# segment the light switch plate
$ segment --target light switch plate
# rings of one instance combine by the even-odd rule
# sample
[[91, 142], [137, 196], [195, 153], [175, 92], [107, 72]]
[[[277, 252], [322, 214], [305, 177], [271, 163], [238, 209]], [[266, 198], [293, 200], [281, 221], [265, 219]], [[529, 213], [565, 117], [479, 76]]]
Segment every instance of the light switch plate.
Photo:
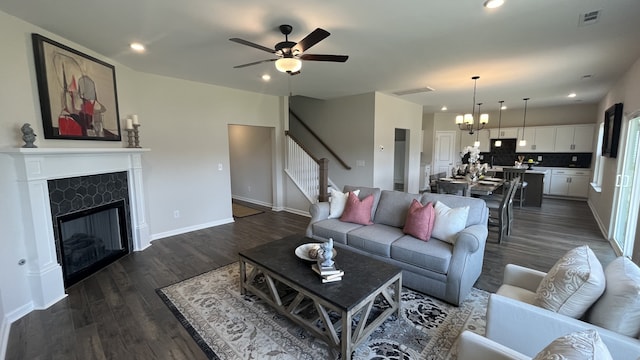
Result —
[[540, 161], [538, 162], [542, 161], [542, 157], [540, 154], [537, 158], [537, 161]]

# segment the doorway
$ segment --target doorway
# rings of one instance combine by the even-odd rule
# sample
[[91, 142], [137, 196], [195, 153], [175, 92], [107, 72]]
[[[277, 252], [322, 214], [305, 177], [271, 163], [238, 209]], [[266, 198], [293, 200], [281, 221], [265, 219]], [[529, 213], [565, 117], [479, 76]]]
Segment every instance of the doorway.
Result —
[[228, 125], [230, 177], [232, 199], [256, 204], [269, 207], [273, 206], [274, 193], [273, 166], [274, 151], [273, 140], [276, 128], [269, 127], [240, 125]]
[[394, 190], [399, 191], [407, 191], [408, 173], [409, 145], [409, 130], [396, 128], [395, 130], [394, 147]]
[[640, 144], [640, 111], [634, 114], [628, 124], [626, 134], [626, 139], [616, 180], [616, 201], [615, 210], [613, 216], [613, 230], [612, 237], [614, 241], [618, 246], [623, 256], [632, 256], [635, 239], [638, 216], [640, 212], [640, 167], [638, 161], [640, 157], [638, 153]]
[[433, 166], [432, 168], [435, 174], [445, 172], [448, 176], [457, 159], [456, 158], [456, 131], [436, 131], [435, 147]]

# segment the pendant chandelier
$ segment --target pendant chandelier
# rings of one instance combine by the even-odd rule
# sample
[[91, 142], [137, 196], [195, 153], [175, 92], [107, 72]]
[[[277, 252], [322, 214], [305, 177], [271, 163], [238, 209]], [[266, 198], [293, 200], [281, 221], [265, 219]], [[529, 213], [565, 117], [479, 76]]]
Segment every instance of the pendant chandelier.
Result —
[[499, 109], [499, 122], [498, 135], [498, 139], [494, 142], [494, 146], [497, 147], [501, 147], [502, 143], [500, 139], [501, 137], [501, 114], [503, 106], [504, 101], [500, 99], [499, 104], [500, 104]]
[[525, 100], [524, 110], [523, 121], [522, 136], [522, 140], [519, 141], [519, 146], [522, 147], [526, 146], [526, 139], [524, 135], [525, 135], [526, 119], [527, 106], [528, 100], [531, 98], [523, 98], [524, 102]]
[[[456, 115], [455, 122], [462, 131], [468, 131], [470, 135], [474, 134], [474, 125], [475, 121], [474, 117], [475, 113], [476, 97], [477, 80], [481, 77], [477, 76], [474, 76], [470, 79], [474, 80], [473, 102], [472, 105], [472, 113], [463, 115]], [[488, 114], [480, 114], [480, 111], [478, 110], [479, 121], [475, 129], [476, 131], [480, 131], [488, 123], [489, 119]]]

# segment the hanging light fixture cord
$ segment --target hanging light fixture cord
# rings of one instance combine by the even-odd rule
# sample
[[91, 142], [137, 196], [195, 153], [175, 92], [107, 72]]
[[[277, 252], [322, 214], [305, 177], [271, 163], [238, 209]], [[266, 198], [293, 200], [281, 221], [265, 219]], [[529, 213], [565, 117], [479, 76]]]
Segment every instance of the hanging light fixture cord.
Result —
[[523, 123], [523, 134], [522, 138], [524, 139], [525, 130], [526, 124], [526, 120], [527, 106], [528, 100], [531, 98], [523, 98], [523, 99], [525, 102], [524, 112]]

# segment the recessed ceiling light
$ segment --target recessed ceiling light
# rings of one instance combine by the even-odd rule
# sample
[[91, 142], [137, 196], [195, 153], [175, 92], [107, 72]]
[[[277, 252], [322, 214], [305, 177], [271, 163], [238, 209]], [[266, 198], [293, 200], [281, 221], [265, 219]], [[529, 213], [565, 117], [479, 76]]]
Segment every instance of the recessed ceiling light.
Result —
[[441, 111], [446, 111], [449, 109], [445, 106], [444, 105], [441, 109]]
[[567, 96], [570, 98], [573, 98], [577, 96], [577, 94], [575, 93], [571, 93]]
[[262, 74], [262, 79], [265, 81], [269, 81], [271, 78], [272, 77], [268, 74], [264, 74], [263, 76]]
[[131, 43], [130, 46], [130, 48], [137, 52], [143, 52], [145, 49], [144, 45], [140, 43]]
[[494, 9], [492, 8], [497, 8], [503, 5], [504, 4], [504, 0], [486, 0], [484, 3], [484, 7]]

